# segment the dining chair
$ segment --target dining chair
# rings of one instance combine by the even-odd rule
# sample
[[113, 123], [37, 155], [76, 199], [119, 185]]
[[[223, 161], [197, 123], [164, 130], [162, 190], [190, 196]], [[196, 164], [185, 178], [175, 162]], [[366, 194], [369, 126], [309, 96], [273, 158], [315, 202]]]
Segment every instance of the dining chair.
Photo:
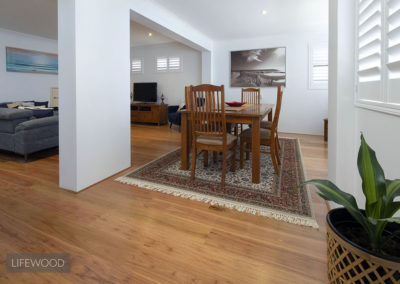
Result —
[[241, 101], [242, 103], [253, 104], [259, 104], [261, 103], [260, 88], [242, 88], [241, 91]]
[[[224, 86], [217, 86], [206, 84], [187, 87], [187, 97], [190, 101], [189, 106], [191, 111], [192, 149], [192, 158], [191, 179], [195, 180], [195, 175], [197, 156], [197, 150], [203, 150], [204, 154], [204, 166], [208, 166], [208, 151], [218, 152], [222, 152], [222, 165], [221, 186], [224, 187], [225, 183], [227, 158], [231, 158], [231, 166], [230, 170], [234, 172], [236, 168], [235, 161], [235, 148], [237, 144], [237, 137], [227, 132], [226, 126]], [[228, 153], [229, 149], [232, 152]], [[214, 160], [216, 156], [214, 153]]]
[[[251, 104], [260, 104], [261, 102], [260, 88], [242, 88], [241, 91], [241, 101], [242, 103]], [[244, 131], [243, 130], [243, 124], [240, 124], [240, 132]], [[238, 134], [238, 130], [236, 125], [235, 130], [235, 134]]]
[[[260, 126], [262, 128], [271, 130], [272, 125], [272, 121], [261, 121]], [[277, 100], [278, 102], [278, 98], [281, 91], [282, 93], [282, 88], [283, 87], [279, 86], [277, 88]], [[278, 149], [280, 150], [280, 146], [278, 134], [278, 129], [276, 129], [276, 137], [278, 145]], [[277, 111], [277, 109], [275, 109], [275, 114]], [[280, 113], [280, 108], [279, 111]], [[278, 115], [279, 117], [279, 114]]]
[[[280, 173], [279, 172], [278, 165], [282, 164], [281, 163], [279, 153], [277, 135], [276, 137], [277, 132], [276, 130], [278, 125], [283, 93], [281, 87], [278, 87], [278, 92], [276, 108], [275, 114], [271, 125], [271, 129], [260, 128], [260, 144], [266, 146], [270, 147], [270, 152], [260, 152], [263, 153], [270, 154], [271, 158], [274, 168], [276, 174]], [[240, 135], [240, 168], [244, 168], [244, 152], [248, 153], [251, 152], [252, 132], [252, 127], [243, 131]]]

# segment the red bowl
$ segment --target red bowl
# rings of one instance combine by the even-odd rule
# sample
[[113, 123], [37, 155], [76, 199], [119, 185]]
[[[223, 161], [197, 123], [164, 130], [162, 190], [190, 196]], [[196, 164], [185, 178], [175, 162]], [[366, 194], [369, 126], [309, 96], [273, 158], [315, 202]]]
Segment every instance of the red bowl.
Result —
[[239, 107], [247, 103], [244, 102], [242, 103], [243, 102], [238, 102], [232, 101], [234, 102], [226, 102], [226, 104], [232, 107]]

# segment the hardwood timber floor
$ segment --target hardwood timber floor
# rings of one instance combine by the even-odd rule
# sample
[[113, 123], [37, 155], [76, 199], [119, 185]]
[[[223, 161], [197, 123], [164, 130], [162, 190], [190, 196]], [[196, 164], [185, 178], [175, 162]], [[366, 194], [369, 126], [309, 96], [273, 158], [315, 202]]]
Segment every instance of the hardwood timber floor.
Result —
[[[317, 220], [320, 226], [319, 230], [300, 226], [226, 209], [211, 207], [207, 204], [137, 188], [114, 181], [116, 177], [142, 165], [178, 147], [180, 143], [180, 134], [176, 128], [138, 125], [132, 125], [132, 168], [96, 184], [80, 193], [74, 193], [58, 188], [58, 155], [48, 155], [55, 150], [46, 151], [32, 155], [26, 164], [22, 157], [0, 151], [0, 283], [308, 283], [327, 283], [326, 268], [325, 215], [327, 211], [325, 202], [313, 192], [312, 197]], [[69, 253], [71, 257], [71, 273], [6, 273], [6, 253]], [[280, 134], [280, 136], [299, 137], [308, 178], [327, 178], [327, 146], [322, 137], [318, 136]]]

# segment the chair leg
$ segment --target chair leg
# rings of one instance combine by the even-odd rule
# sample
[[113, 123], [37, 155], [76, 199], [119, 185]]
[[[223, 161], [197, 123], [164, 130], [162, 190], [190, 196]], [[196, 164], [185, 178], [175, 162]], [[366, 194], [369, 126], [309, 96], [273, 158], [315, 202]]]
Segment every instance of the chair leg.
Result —
[[280, 154], [279, 145], [280, 144], [276, 142], [278, 142], [276, 138], [275, 149], [275, 151], [277, 159], [278, 165], [281, 165]]
[[194, 180], [195, 179], [195, 175], [196, 161], [197, 160], [196, 155], [196, 148], [194, 144], [192, 147], [192, 161], [191, 176], [191, 180]]
[[276, 148], [275, 152], [277, 160], [278, 165], [281, 165], [280, 154], [278, 147], [279, 149], [279, 147], [276, 143], [275, 145], [275, 150]]
[[240, 168], [243, 169], [244, 167], [244, 148], [245, 144], [243, 139], [240, 139]]
[[225, 185], [226, 170], [227, 156], [227, 150], [224, 150], [222, 154], [223, 157], [221, 158], [223, 159], [222, 162], [222, 169], [221, 182], [221, 186], [224, 187]]
[[217, 163], [218, 153], [219, 152], [213, 151], [213, 162], [216, 163]]
[[208, 167], [208, 151], [204, 150], [203, 153], [203, 157], [204, 167]]
[[277, 163], [277, 159], [275, 149], [276, 149], [274, 140], [273, 138], [270, 146], [271, 158], [274, 168], [275, 172], [275, 174], [278, 174], [279, 172]]
[[279, 141], [278, 133], [276, 130], [276, 136], [277, 144], [280, 151], [281, 147]]
[[24, 157], [25, 163], [28, 159], [28, 154], [24, 154]]
[[[246, 150], [246, 160], [249, 160], [250, 152]], [[246, 143], [246, 149], [251, 149], [251, 144], [250, 143]]]
[[236, 168], [236, 145], [237, 145], [235, 141], [233, 148], [230, 150], [232, 151], [231, 158], [231, 169], [230, 167], [231, 172], [235, 172]]
[[171, 121], [169, 129], [170, 128], [172, 127], [172, 122]]

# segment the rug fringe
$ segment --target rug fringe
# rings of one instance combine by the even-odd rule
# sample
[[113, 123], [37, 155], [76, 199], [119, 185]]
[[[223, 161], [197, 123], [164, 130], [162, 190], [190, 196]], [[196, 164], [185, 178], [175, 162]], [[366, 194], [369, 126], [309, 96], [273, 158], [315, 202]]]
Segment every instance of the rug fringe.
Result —
[[173, 187], [149, 182], [124, 176], [116, 179], [119, 182], [136, 186], [150, 190], [164, 193], [187, 199], [204, 202], [213, 205], [223, 206], [229, 209], [234, 209], [240, 212], [244, 212], [256, 215], [272, 218], [277, 220], [299, 225], [307, 226], [318, 229], [319, 227], [315, 219], [296, 215], [271, 209], [267, 209], [256, 206], [250, 205], [215, 197], [211, 197], [208, 195], [180, 189]]

